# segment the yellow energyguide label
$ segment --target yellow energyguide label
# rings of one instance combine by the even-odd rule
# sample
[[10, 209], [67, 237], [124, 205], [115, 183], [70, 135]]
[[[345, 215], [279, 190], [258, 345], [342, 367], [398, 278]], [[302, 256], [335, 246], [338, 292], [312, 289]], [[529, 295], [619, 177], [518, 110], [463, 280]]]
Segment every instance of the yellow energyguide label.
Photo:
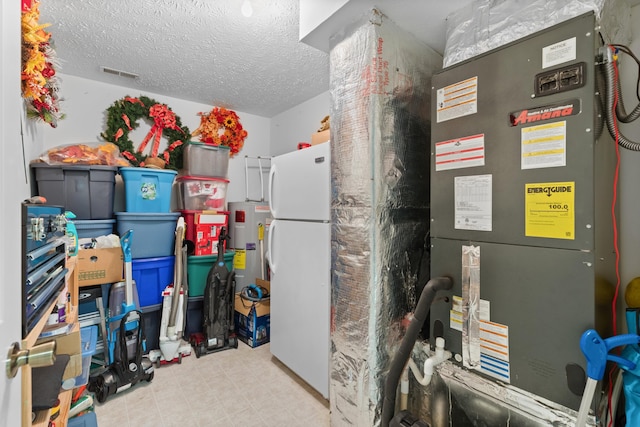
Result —
[[246, 250], [244, 249], [235, 249], [235, 255], [233, 261], [233, 265], [234, 269], [241, 270], [247, 269], [246, 268]]
[[525, 235], [529, 237], [536, 237], [575, 240], [575, 182], [549, 182], [547, 183], [533, 183], [525, 184]]

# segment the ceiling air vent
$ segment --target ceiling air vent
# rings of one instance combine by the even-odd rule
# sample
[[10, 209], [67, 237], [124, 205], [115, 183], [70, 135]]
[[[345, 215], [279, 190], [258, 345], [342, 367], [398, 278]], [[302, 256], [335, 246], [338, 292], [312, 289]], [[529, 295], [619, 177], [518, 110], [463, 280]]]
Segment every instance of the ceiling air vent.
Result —
[[102, 71], [106, 73], [115, 75], [128, 78], [135, 79], [139, 77], [139, 75], [134, 73], [118, 70], [112, 68], [104, 67], [105, 66], [101, 67]]

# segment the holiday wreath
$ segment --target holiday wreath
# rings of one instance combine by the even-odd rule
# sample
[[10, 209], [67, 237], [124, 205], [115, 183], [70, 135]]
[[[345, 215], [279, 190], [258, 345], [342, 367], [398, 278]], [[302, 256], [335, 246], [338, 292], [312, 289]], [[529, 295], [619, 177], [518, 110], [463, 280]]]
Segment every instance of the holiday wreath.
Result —
[[247, 131], [243, 129], [236, 112], [222, 107], [215, 107], [208, 113], [199, 113], [201, 120], [200, 126], [193, 132], [192, 136], [200, 135], [200, 141], [208, 144], [217, 146], [222, 145], [230, 148], [230, 156], [232, 157], [239, 152], [242, 148], [247, 135]]
[[[188, 141], [191, 136], [188, 128], [182, 125], [179, 117], [166, 105], [144, 96], [133, 98], [128, 96], [115, 102], [107, 110], [107, 128], [101, 135], [104, 139], [117, 145], [122, 155], [130, 161], [133, 166], [158, 166], [158, 159], [162, 160], [160, 167], [164, 166], [176, 170], [182, 168], [183, 141]], [[129, 131], [138, 128], [140, 119], [150, 119], [153, 123], [151, 129], [136, 150], [129, 136]], [[160, 153], [160, 141], [163, 136], [167, 139], [167, 148]], [[151, 150], [149, 156], [144, 153], [149, 142], [151, 142]]]

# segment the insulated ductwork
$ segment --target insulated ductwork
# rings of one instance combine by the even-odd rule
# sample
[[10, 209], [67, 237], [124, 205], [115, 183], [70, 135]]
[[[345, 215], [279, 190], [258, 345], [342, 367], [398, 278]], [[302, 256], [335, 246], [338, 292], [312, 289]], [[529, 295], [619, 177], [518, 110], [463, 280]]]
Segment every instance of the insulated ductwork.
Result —
[[332, 312], [330, 400], [332, 425], [377, 426], [380, 422], [384, 383], [391, 359], [398, 349], [404, 332], [400, 322], [416, 305], [416, 285], [426, 283], [429, 276], [429, 207], [430, 109], [431, 75], [441, 67], [441, 56], [408, 34], [374, 10], [367, 19], [332, 41], [330, 57], [332, 181]]

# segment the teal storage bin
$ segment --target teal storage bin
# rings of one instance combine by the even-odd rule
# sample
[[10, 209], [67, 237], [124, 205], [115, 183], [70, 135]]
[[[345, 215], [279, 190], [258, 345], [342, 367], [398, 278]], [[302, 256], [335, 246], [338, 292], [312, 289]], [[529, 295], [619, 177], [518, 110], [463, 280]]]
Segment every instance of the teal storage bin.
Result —
[[142, 213], [116, 212], [115, 214], [117, 221], [116, 226], [118, 234], [121, 236], [129, 230], [133, 230], [133, 236], [131, 242], [131, 255], [133, 259], [142, 258], [150, 258], [170, 256], [174, 254], [175, 229], [180, 212], [160, 213]]
[[132, 277], [135, 282], [138, 293], [140, 306], [149, 306], [163, 303], [162, 293], [167, 285], [173, 284], [174, 274], [175, 256], [163, 257], [136, 259], [132, 259]]
[[115, 219], [109, 219], [105, 220], [72, 220], [77, 230], [78, 238], [96, 238], [100, 236], [112, 234], [116, 221]]
[[72, 418], [68, 420], [67, 427], [98, 427], [97, 418], [95, 412], [87, 412], [79, 416]]
[[[217, 260], [218, 255], [194, 256], [187, 256], [187, 268], [189, 291], [188, 290], [189, 297], [203, 296], [207, 278], [209, 271]], [[227, 251], [224, 255], [224, 261], [226, 266], [229, 271], [233, 271], [233, 260], [235, 255], [235, 251]]]
[[92, 326], [82, 327], [80, 331], [82, 358], [82, 372], [79, 376], [75, 378], [75, 387], [79, 387], [83, 385], [87, 384], [89, 376], [92, 356], [95, 354], [98, 334], [98, 327], [95, 325]]
[[124, 183], [126, 212], [166, 213], [170, 211], [171, 195], [173, 182], [178, 172], [173, 170], [130, 167], [124, 167], [119, 169]]

